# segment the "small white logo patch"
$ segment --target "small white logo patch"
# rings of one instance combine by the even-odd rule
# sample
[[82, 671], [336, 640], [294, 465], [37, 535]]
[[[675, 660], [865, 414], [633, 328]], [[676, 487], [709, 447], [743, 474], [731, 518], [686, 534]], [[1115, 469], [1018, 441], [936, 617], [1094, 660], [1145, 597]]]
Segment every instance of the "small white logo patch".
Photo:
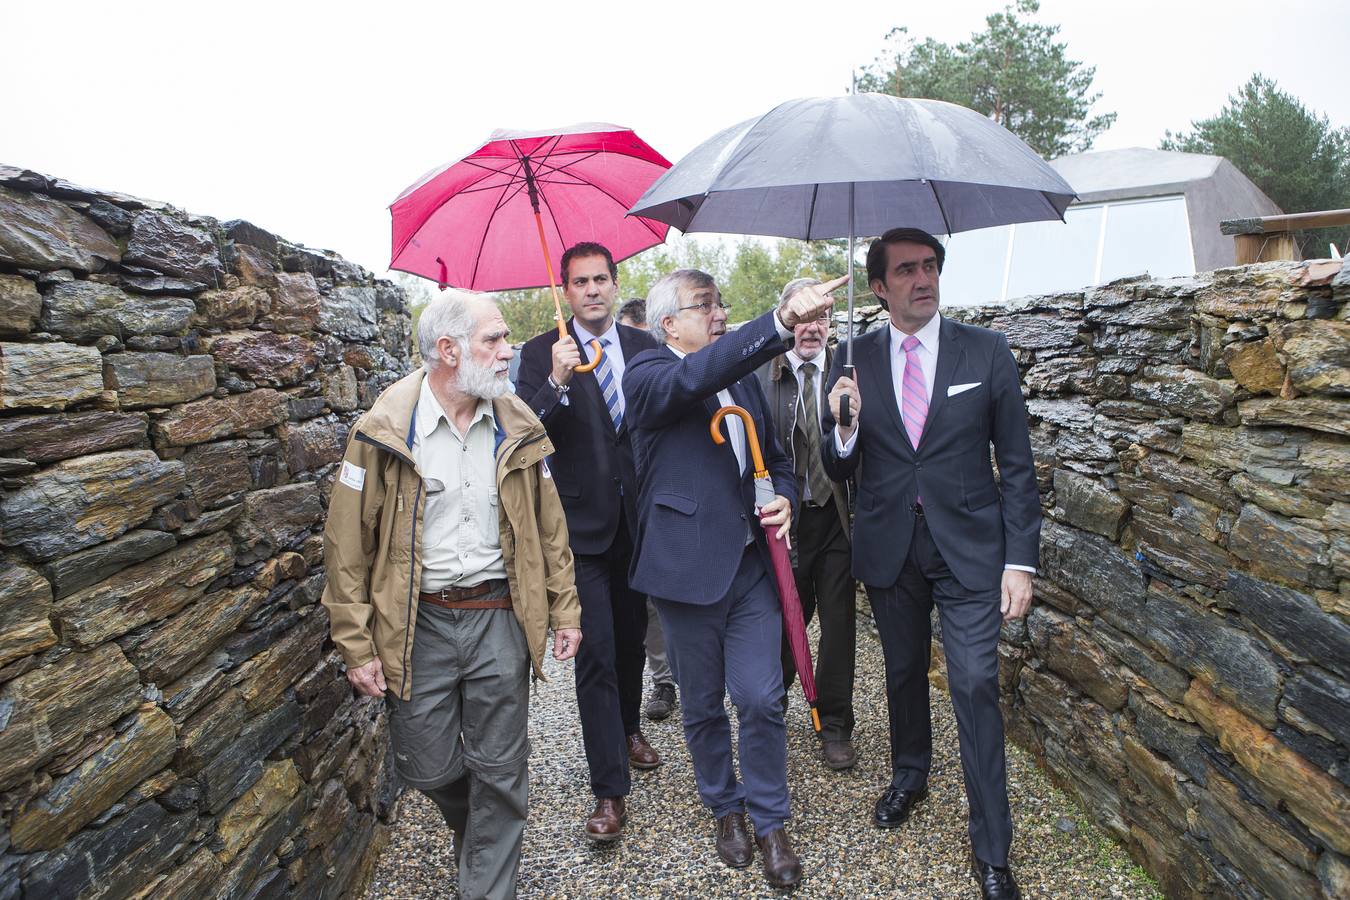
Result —
[[540, 464], [543, 477], [547, 478], [551, 478], [551, 473], [546, 460], [541, 460]]
[[364, 468], [355, 466], [349, 462], [344, 461], [341, 470], [339, 478], [341, 483], [357, 491], [362, 491], [366, 472]]

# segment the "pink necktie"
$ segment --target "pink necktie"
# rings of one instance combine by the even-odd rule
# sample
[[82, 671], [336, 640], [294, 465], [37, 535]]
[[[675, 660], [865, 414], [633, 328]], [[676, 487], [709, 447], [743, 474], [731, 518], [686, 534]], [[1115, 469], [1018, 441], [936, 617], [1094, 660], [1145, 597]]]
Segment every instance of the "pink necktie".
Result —
[[905, 338], [901, 346], [906, 355], [902, 384], [902, 419], [908, 436], [912, 446], [917, 450], [922, 434], [928, 409], [928, 403], [925, 380], [918, 353], [920, 342], [918, 338], [912, 335]]

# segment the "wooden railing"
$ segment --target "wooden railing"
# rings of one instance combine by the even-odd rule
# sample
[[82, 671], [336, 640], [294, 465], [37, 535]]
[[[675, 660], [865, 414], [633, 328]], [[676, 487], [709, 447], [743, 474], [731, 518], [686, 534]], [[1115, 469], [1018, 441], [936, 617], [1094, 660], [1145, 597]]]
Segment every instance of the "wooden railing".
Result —
[[1277, 260], [1296, 260], [1300, 258], [1293, 233], [1299, 230], [1350, 225], [1350, 209], [1227, 220], [1220, 222], [1221, 233], [1235, 236], [1236, 263], [1240, 265]]

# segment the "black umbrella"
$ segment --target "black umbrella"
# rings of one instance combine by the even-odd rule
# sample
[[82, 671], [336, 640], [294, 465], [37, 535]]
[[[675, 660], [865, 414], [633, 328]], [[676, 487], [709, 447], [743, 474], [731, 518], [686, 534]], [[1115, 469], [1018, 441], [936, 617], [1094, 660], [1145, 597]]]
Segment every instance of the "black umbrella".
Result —
[[[1073, 189], [1024, 142], [994, 121], [967, 108], [943, 102], [870, 93], [828, 98], [807, 98], [785, 102], [764, 115], [732, 126], [699, 145], [653, 184], [628, 213], [670, 224], [682, 231], [757, 234], [805, 239], [848, 238], [849, 287], [846, 362], [851, 371], [853, 324], [853, 248], [855, 235], [876, 235], [899, 223], [941, 235], [1018, 222], [1059, 219], [1075, 195]], [[846, 403], [840, 421], [849, 423]]]

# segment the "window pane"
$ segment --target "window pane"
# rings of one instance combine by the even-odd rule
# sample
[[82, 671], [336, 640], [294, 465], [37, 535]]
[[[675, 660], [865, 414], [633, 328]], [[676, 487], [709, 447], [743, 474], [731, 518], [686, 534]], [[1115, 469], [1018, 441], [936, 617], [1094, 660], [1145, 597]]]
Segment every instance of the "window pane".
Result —
[[1152, 277], [1157, 278], [1194, 273], [1194, 267], [1184, 197], [1173, 196], [1154, 200], [1110, 205], [1100, 278], [1101, 283], [1123, 276], [1148, 272]]
[[1001, 302], [1001, 296], [1008, 243], [1012, 229], [1008, 225], [959, 233], [951, 237], [947, 243], [947, 253], [940, 284], [940, 299], [944, 305], [976, 305]]
[[1100, 235], [1102, 205], [1068, 208], [1064, 223], [1053, 221], [1025, 223], [1016, 226], [1008, 291], [1008, 298], [1080, 289], [1092, 284]]

